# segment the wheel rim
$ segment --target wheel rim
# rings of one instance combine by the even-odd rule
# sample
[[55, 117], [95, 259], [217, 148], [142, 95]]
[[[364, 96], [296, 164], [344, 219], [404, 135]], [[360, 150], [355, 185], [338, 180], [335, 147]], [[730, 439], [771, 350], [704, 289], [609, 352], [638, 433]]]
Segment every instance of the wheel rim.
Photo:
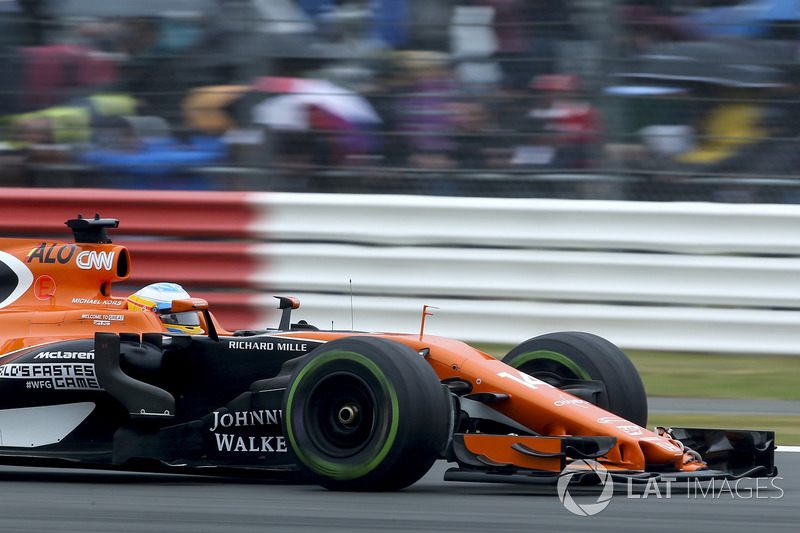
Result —
[[[375, 363], [363, 355], [347, 350], [336, 349], [320, 354], [298, 372], [288, 390], [285, 406], [284, 419], [286, 436], [302, 464], [317, 475], [340, 481], [356, 479], [367, 474], [379, 466], [389, 453], [397, 437], [399, 422], [399, 405], [396, 391], [390, 382]], [[355, 387], [370, 392], [372, 409], [366, 412], [359, 406], [359, 416], [362, 421], [372, 420], [368, 437], [363, 434], [361, 440], [353, 437], [342, 446], [330, 442], [320, 428], [315, 427], [316, 417], [325, 416], [328, 421], [334, 416], [338, 419], [341, 409], [353, 402], [337, 400], [336, 407], [322, 410], [323, 392], [328, 388], [321, 385], [337, 384], [327, 379], [343, 373], [362, 383]], [[348, 367], [347, 369], [329, 373], [327, 369], [331, 363]], [[314, 384], [306, 392], [303, 383]], [[329, 429], [335, 427], [335, 423], [326, 422]], [[367, 428], [366, 422], [361, 422], [360, 428]], [[306, 444], [300, 445], [298, 440], [305, 440]], [[380, 403], [380, 414], [376, 409]]]
[[329, 456], [342, 458], [357, 454], [369, 443], [375, 428], [375, 397], [369, 385], [359, 377], [343, 371], [329, 375], [316, 384], [309, 394], [304, 411], [304, 416], [308, 423], [309, 437], [317, 448]]

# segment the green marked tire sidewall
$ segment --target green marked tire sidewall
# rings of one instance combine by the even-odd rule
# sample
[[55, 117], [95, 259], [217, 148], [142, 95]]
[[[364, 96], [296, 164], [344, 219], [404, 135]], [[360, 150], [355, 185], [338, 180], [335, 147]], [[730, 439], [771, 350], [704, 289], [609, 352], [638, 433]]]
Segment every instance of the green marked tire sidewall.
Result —
[[578, 379], [591, 380], [592, 376], [583, 368], [570, 358], [562, 354], [556, 352], [544, 350], [539, 350], [522, 353], [514, 357], [508, 364], [513, 367], [519, 369], [528, 363], [540, 360], [548, 360], [556, 362], [562, 365], [575, 374]]
[[[376, 363], [365, 356], [356, 352], [341, 350], [331, 350], [315, 357], [296, 375], [288, 392], [285, 417], [286, 435], [299, 460], [310, 470], [318, 475], [341, 481], [353, 480], [364, 476], [375, 469], [384, 461], [394, 445], [397, 436], [399, 423], [399, 402], [395, 388]], [[298, 417], [302, 417], [306, 399], [296, 398], [299, 388], [309, 379], [314, 380], [314, 374], [326, 372], [325, 365], [335, 365], [344, 361], [360, 365], [370, 374], [369, 378], [379, 383], [380, 391], [372, 391], [388, 399], [390, 406], [390, 419], [388, 427], [383, 433], [370, 437], [384, 440], [376, 451], [372, 445], [366, 448], [375, 452], [365, 452], [362, 460], [351, 464], [333, 461], [300, 445], [296, 439], [295, 412], [299, 409]]]
[[[541, 370], [542, 378], [549, 372], [564, 378], [572, 377], [559, 375], [573, 373], [582, 380], [602, 382], [606, 389], [605, 394], [598, 398], [598, 405], [610, 412], [641, 426], [647, 426], [647, 396], [640, 375], [627, 355], [618, 347], [606, 339], [590, 333], [571, 331], [563, 331], [544, 334], [524, 341], [514, 348], [503, 358], [503, 362], [524, 372], [536, 374]], [[561, 366], [561, 372], [551, 367]], [[536, 363], [537, 359], [540, 363], [538, 369]]]

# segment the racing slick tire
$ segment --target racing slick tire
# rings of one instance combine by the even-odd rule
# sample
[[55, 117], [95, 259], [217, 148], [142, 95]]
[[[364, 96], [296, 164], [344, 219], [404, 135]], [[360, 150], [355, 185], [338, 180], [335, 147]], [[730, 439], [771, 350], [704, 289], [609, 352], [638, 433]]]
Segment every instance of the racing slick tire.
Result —
[[398, 490], [414, 483], [424, 475], [443, 452], [449, 438], [451, 414], [450, 395], [422, 356], [403, 344], [383, 338], [353, 336], [331, 341], [309, 353], [299, 365], [288, 385], [283, 399], [284, 433], [290, 447], [297, 456], [299, 468], [313, 481], [331, 490]]
[[570, 392], [571, 387], [580, 387], [580, 381], [600, 381], [605, 387], [604, 394], [591, 401], [603, 409], [642, 426], [646, 426], [648, 413], [646, 392], [640, 376], [632, 362], [622, 350], [608, 340], [589, 333], [579, 332], [556, 332], [529, 339], [511, 350], [502, 360], [506, 364], [534, 377]]

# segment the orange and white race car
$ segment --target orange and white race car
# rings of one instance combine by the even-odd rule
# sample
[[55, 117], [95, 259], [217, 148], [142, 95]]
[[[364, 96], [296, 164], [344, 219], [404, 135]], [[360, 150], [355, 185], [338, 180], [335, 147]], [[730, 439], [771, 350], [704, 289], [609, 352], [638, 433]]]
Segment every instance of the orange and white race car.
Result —
[[[602, 466], [611, 476], [641, 482], [774, 476], [774, 432], [681, 428], [647, 430], [647, 398], [639, 375], [628, 357], [609, 341], [583, 331], [550, 333], [522, 342], [500, 361], [460, 341], [428, 335], [424, 332], [425, 307], [420, 331], [410, 334], [322, 330], [292, 316], [300, 303], [294, 298], [278, 297], [281, 319], [277, 327], [254, 331], [225, 331], [213, 316], [205, 300], [187, 297], [152, 305], [113, 296], [112, 285], [129, 277], [132, 261], [127, 248], [113, 244], [106, 230], [118, 227], [118, 220], [97, 217], [67, 220], [75, 242], [22, 239], [0, 239], [0, 462], [7, 464], [89, 467], [147, 471], [166, 469], [190, 473], [237, 472], [311, 480], [334, 490], [396, 490], [414, 483], [440, 458], [453, 463], [445, 479], [493, 482], [554, 483], [569, 464], [581, 461]], [[167, 317], [188, 316], [188, 333], [174, 330]], [[587, 467], [583, 482], [591, 482], [596, 471]]]

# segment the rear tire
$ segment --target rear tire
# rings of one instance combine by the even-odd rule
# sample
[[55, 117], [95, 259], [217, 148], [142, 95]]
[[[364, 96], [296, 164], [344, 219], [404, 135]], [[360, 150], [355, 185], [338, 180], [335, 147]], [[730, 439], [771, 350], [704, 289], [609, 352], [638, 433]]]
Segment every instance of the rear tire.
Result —
[[300, 468], [310, 479], [327, 488], [335, 490], [398, 490], [414, 483], [426, 473], [443, 451], [449, 437], [450, 396], [428, 363], [411, 348], [391, 340], [367, 336], [342, 338], [330, 342], [308, 354], [300, 364], [288, 384], [284, 398], [284, 433], [291, 448], [297, 456]]
[[581, 332], [558, 332], [543, 335], [527, 340], [513, 349], [503, 358], [503, 362], [525, 373], [559, 387], [568, 383], [572, 386], [580, 386], [579, 381], [597, 380], [605, 384], [605, 394], [600, 395], [599, 401], [592, 401], [599, 407], [641, 426], [646, 426], [648, 413], [646, 392], [638, 371], [624, 352], [611, 342], [593, 334]]

